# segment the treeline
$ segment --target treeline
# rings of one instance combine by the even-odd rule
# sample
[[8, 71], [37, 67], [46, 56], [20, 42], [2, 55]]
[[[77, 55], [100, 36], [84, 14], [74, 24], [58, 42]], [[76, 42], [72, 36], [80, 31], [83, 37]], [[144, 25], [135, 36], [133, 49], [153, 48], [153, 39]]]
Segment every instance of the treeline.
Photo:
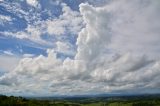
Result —
[[0, 106], [80, 106], [79, 104], [71, 103], [63, 101], [46, 100], [42, 100], [28, 99], [21, 97], [8, 96], [0, 95]]
[[57, 98], [51, 99], [37, 100], [35, 97], [35, 99], [19, 97], [9, 96], [0, 95], [0, 106], [160, 106], [160, 97], [158, 96], [151, 96], [145, 97], [147, 96], [142, 97], [144, 96], [125, 97], [107, 97], [105, 98], [97, 97], [91, 98], [93, 97], [79, 98], [74, 98], [66, 99], [68, 98], [60, 99], [55, 99]]

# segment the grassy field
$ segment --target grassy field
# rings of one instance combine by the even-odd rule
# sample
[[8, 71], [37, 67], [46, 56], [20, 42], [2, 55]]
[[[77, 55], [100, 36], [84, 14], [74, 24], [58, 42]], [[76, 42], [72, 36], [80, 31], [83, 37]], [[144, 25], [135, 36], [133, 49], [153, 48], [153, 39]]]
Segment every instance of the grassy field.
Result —
[[155, 95], [149, 96], [140, 96], [118, 97], [89, 97], [79, 98], [75, 97], [69, 98], [54, 98], [46, 99], [38, 98], [40, 99], [34, 98], [29, 98], [15, 97], [11, 96], [9, 97], [1, 95], [0, 98], [0, 106], [160, 106], [160, 97], [159, 95], [153, 96]]

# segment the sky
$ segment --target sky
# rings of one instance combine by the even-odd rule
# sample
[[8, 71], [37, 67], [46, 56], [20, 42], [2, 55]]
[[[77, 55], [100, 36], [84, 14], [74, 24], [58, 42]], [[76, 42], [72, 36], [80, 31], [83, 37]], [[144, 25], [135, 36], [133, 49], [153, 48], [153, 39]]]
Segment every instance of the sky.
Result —
[[5, 95], [26, 96], [46, 96], [69, 95], [81, 95], [104, 94], [127, 94], [160, 93], [160, 46], [160, 1], [158, 0], [0, 0], [0, 92]]

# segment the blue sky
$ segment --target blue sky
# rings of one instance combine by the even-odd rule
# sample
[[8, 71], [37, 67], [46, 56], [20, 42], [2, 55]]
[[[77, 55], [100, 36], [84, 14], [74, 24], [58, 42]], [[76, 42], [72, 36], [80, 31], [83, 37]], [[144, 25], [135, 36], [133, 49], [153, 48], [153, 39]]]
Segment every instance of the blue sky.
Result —
[[151, 0], [135, 0], [133, 1], [123, 0], [45, 0], [0, 0], [0, 92], [7, 95], [36, 96], [72, 95], [107, 93], [111, 94], [136, 93], [159, 93], [160, 61], [159, 53], [160, 49], [159, 45], [160, 37], [159, 38], [160, 30], [160, 17], [159, 10], [160, 4], [159, 0], [149, 1]]
[[[49, 48], [51, 48], [54, 46], [48, 46], [42, 45], [36, 42], [29, 40], [25, 39], [27, 40], [11, 37], [10, 38], [10, 34], [5, 34], [4, 32], [12, 33], [14, 37], [15, 32], [25, 31], [28, 25], [33, 26], [39, 23], [37, 22], [40, 21], [44, 21], [50, 19], [54, 19], [58, 17], [58, 16], [62, 14], [62, 8], [58, 2], [53, 0], [49, 1], [40, 0], [39, 2], [41, 6], [40, 9], [38, 9], [26, 3], [26, 1], [5, 1], [1, 2], [0, 9], [0, 14], [6, 17], [10, 17], [8, 18], [12, 20], [3, 20], [2, 21], [0, 25], [0, 34], [1, 46], [0, 51], [11, 51], [15, 55], [32, 54], [37, 55], [41, 54], [45, 54], [44, 51]], [[80, 2], [77, 1], [65, 0], [64, 4], [65, 3], [70, 6], [71, 6], [72, 9], [78, 11], [78, 6]], [[51, 37], [46, 33], [41, 36], [42, 39], [47, 40], [53, 42], [57, 38]], [[67, 38], [69, 39], [74, 43], [76, 38], [72, 37], [74, 38]], [[19, 11], [22, 11], [26, 13], [27, 14], [29, 14], [25, 16]], [[14, 8], [18, 8], [17, 9], [17, 11], [14, 11]], [[36, 18], [31, 18], [32, 16]], [[22, 10], [18, 10], [19, 8]], [[28, 11], [30, 10], [31, 12]], [[50, 15], [49, 13], [50, 11]]]
[[[43, 52], [49, 48], [53, 48], [55, 46], [53, 45], [44, 45], [38, 42], [35, 42], [29, 39], [21, 39], [21, 37], [14, 38], [15, 35], [16, 37], [17, 32], [27, 32], [26, 30], [28, 26], [32, 26], [35, 27], [42, 23], [44, 21], [57, 18], [62, 14], [63, 14], [61, 3], [65, 3], [68, 6], [74, 11], [80, 12], [79, 11], [79, 4], [83, 2], [88, 2], [90, 3], [92, 1], [78, 0], [51, 0], [47, 1], [43, 0], [38, 0], [39, 4], [35, 7], [33, 5], [29, 4], [25, 0], [17, 1], [3, 0], [5, 1], [1, 1], [0, 8], [0, 14], [3, 16], [0, 23], [0, 34], [1, 46], [0, 51], [9, 51], [14, 53], [14, 55], [32, 54], [37, 55], [42, 54], [46, 54]], [[67, 40], [71, 43], [75, 44], [76, 43], [77, 35], [78, 32], [74, 33], [70, 33], [69, 31], [62, 35], [73, 35], [69, 37], [65, 36], [64, 36], [60, 38], [56, 38], [53, 36], [49, 36], [49, 34], [48, 33], [44, 33], [40, 35], [42, 39], [50, 42], [54, 42], [58, 39], [59, 40]], [[83, 24], [80, 29], [84, 26]], [[93, 2], [93, 3], [97, 3], [95, 2], [97, 1]]]

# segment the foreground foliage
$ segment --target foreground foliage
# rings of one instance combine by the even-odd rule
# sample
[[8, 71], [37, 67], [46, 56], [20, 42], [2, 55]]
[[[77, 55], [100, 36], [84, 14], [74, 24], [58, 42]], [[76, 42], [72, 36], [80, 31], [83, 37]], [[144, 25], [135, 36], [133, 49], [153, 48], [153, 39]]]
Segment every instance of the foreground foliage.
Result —
[[9, 97], [2, 95], [0, 97], [0, 106], [160, 106], [160, 96], [137, 96], [113, 97], [81, 97], [63, 98], [29, 98], [15, 97], [11, 96]]

